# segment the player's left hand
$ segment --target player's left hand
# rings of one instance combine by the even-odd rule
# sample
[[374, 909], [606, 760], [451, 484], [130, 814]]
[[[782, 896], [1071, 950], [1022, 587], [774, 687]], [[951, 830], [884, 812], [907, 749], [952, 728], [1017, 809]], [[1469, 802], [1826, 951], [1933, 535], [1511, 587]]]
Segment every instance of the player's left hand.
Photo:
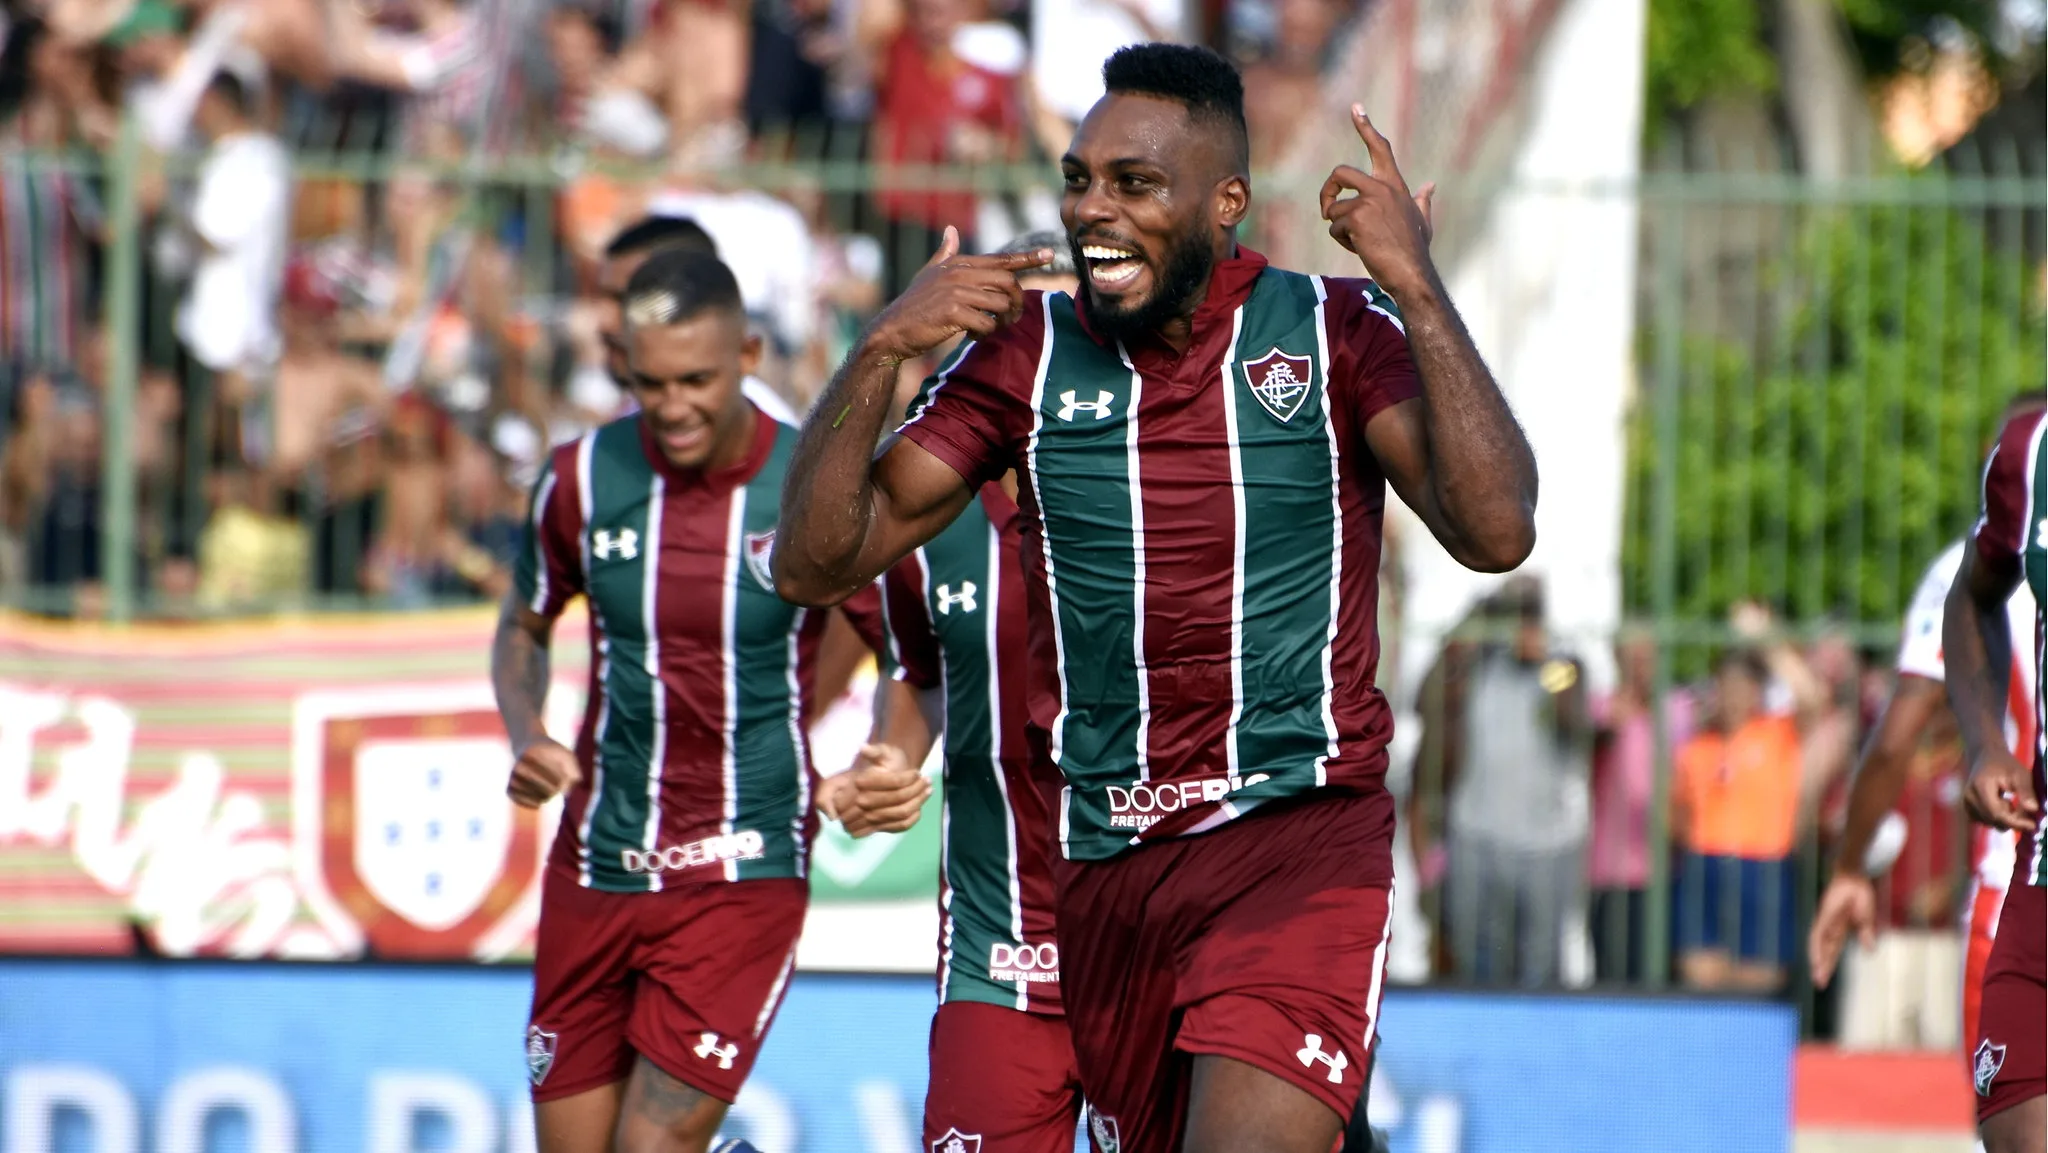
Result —
[[2029, 771], [2004, 748], [1986, 749], [1971, 773], [1964, 796], [1965, 806], [1972, 818], [1993, 828], [2027, 832], [2033, 831], [2039, 819], [2040, 810]]
[[[1320, 192], [1321, 215], [1329, 222], [1330, 236], [1361, 259], [1370, 275], [1398, 299], [1403, 290], [1427, 285], [1434, 274], [1428, 250], [1433, 234], [1431, 207], [1435, 186], [1429, 182], [1418, 192], [1411, 192], [1399, 170], [1389, 142], [1370, 122], [1361, 105], [1352, 105], [1352, 122], [1372, 161], [1370, 174], [1348, 164], [1335, 167]], [[1346, 191], [1358, 194], [1344, 198]]]
[[914, 826], [932, 790], [930, 783], [899, 748], [885, 744], [864, 744], [853, 768], [836, 779], [848, 781], [847, 792], [836, 798], [836, 816], [849, 836], [860, 838], [877, 832], [900, 833]]

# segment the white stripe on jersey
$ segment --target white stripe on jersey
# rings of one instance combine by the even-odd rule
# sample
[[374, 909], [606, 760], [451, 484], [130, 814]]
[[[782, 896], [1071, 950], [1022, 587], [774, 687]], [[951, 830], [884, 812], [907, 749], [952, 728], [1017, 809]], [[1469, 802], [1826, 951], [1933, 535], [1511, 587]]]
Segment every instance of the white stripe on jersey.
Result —
[[[1002, 668], [998, 646], [1002, 559], [1001, 534], [992, 519], [987, 521], [988, 553], [984, 607], [985, 627], [984, 658], [987, 671], [990, 718], [989, 752], [995, 783], [1003, 806], [1006, 836], [1006, 868], [1010, 906], [1010, 927], [1013, 938], [1021, 944], [1025, 943], [1017, 822], [1002, 756], [1003, 715], [1001, 701]], [[1016, 1008], [1023, 1011], [1029, 1007], [1029, 981], [1017, 981]]]
[[1234, 520], [1233, 566], [1231, 591], [1229, 655], [1231, 702], [1226, 728], [1226, 774], [1233, 791], [1238, 787], [1240, 772], [1239, 731], [1244, 709], [1243, 666], [1244, 601], [1248, 526], [1235, 375], [1244, 315], [1243, 303], [1233, 311], [1231, 340], [1222, 361], [1221, 376]]
[[797, 773], [799, 794], [792, 832], [796, 848], [795, 865], [798, 878], [807, 876], [808, 844], [802, 832], [811, 804], [810, 767], [803, 723], [802, 683], [800, 676], [800, 639], [809, 609], [799, 608], [794, 614], [787, 637], [786, 679], [789, 695], [788, 721]]
[[[725, 711], [722, 735], [722, 787], [723, 795], [721, 833], [729, 837], [735, 832], [738, 796], [736, 751], [738, 714], [738, 699], [736, 645], [738, 590], [741, 556], [744, 549], [744, 530], [747, 490], [739, 486], [731, 494], [724, 564], [722, 568], [721, 650]], [[738, 860], [729, 858], [721, 867], [727, 881], [738, 880]]]
[[[602, 608], [596, 598], [585, 596], [591, 627], [596, 632], [598, 652], [597, 690], [600, 694], [599, 712], [594, 735], [592, 783], [579, 829], [579, 883], [587, 888], [591, 883], [591, 833], [605, 785], [604, 750], [610, 719], [610, 696], [607, 688], [610, 657], [609, 631], [603, 618]], [[585, 590], [589, 589], [591, 564], [588, 527], [594, 514], [593, 461], [596, 432], [584, 436], [578, 443], [576, 462], [580, 520], [578, 546]]]
[[1138, 781], [1149, 781], [1149, 731], [1150, 723], [1149, 672], [1145, 652], [1145, 621], [1146, 549], [1139, 447], [1139, 409], [1142, 393], [1142, 376], [1133, 364], [1123, 344], [1119, 340], [1116, 353], [1131, 376], [1131, 393], [1127, 409], [1126, 454], [1132, 529], [1134, 573], [1133, 588], [1133, 654], [1139, 709], [1135, 754]]
[[[941, 821], [940, 904], [942, 923], [940, 948], [939, 997], [941, 1005], [948, 1000], [954, 968], [953, 938], [955, 925], [951, 910], [953, 887], [951, 880], [953, 871], [951, 825], [952, 790], [942, 789]], [[918, 572], [919, 605], [928, 606], [931, 593], [930, 567], [927, 553], [921, 545], [912, 553]], [[942, 658], [937, 662], [940, 680], [939, 689], [942, 700], [949, 700], [948, 664]], [[925, 631], [935, 637], [935, 631], [926, 612]]]
[[[648, 809], [643, 836], [643, 849], [650, 853], [657, 850], [661, 823], [661, 790], [667, 740], [665, 686], [661, 673], [656, 597], [658, 584], [662, 521], [665, 502], [665, 481], [657, 470], [651, 477], [642, 564], [643, 570], [642, 621], [645, 632], [644, 669], [650, 679], [652, 721], [649, 763], [646, 770], [646, 790]], [[659, 891], [662, 887], [660, 869], [648, 869], [648, 890]]]
[[[1060, 706], [1050, 727], [1049, 738], [1050, 757], [1057, 765], [1064, 755], [1064, 728], [1069, 715], [1069, 704], [1065, 677], [1066, 659], [1063, 630], [1060, 619], [1058, 587], [1049, 527], [1041, 525], [1041, 543], [1045, 567], [1045, 584], [1055, 648], [1056, 679], [1061, 697]], [[1040, 355], [1030, 396], [1032, 423], [1026, 445], [1026, 462], [1035, 500], [1042, 510], [1045, 504], [1039, 486], [1037, 455], [1044, 420], [1043, 407], [1046, 382], [1053, 350], [1052, 301], [1061, 294], [1047, 293], [1042, 295], [1043, 334]], [[1069, 839], [1071, 787], [1062, 785], [1059, 836], [1063, 857]]]
[[533, 537], [533, 560], [536, 575], [534, 595], [527, 607], [536, 614], [543, 614], [549, 595], [549, 575], [543, 528], [547, 509], [551, 501], [557, 482], [555, 474], [551, 468], [543, 478], [535, 497], [531, 516]]
[[[1327, 287], [1322, 277], [1310, 278], [1318, 297], [1314, 314], [1322, 379], [1322, 395], [1326, 433], [1329, 441], [1332, 514], [1331, 566], [1329, 618], [1321, 660], [1323, 691], [1321, 711], [1326, 733], [1326, 753], [1315, 762], [1316, 782], [1319, 787], [1327, 784], [1327, 763], [1339, 753], [1339, 736], [1334, 714], [1335, 686], [1333, 662], [1342, 611], [1344, 526], [1341, 492], [1341, 453], [1336, 432], [1330, 380], [1330, 347], [1327, 318]], [[1389, 316], [1390, 320], [1400, 327], [1398, 319]]]
[[1370, 1060], [1378, 1021], [1384, 982], [1393, 915], [1394, 890], [1391, 882], [1386, 891], [1387, 904], [1382, 938], [1375, 950], [1372, 958], [1365, 1012], [1366, 1018], [1363, 1059]]

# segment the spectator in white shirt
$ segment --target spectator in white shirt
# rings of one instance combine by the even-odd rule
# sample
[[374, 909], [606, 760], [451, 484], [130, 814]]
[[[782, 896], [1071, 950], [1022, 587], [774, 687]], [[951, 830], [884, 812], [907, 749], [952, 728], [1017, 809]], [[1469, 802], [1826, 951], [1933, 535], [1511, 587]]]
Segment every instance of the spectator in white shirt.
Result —
[[176, 331], [193, 358], [209, 370], [238, 379], [245, 388], [263, 381], [280, 350], [276, 323], [289, 221], [291, 180], [287, 155], [279, 141], [255, 128], [245, 85], [230, 72], [214, 75], [199, 102], [193, 123], [210, 146], [200, 169], [190, 216], [191, 229], [201, 251], [188, 293], [180, 305]]

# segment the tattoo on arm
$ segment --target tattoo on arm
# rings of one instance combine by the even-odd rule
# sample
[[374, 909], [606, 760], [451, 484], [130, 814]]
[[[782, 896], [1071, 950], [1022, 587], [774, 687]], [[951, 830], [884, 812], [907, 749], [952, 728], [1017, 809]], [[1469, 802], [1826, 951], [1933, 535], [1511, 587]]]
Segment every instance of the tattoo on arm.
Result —
[[857, 571], [875, 518], [876, 487], [871, 476], [875, 447], [881, 436], [899, 370], [898, 361], [856, 347], [817, 403], [816, 413], [838, 412], [833, 420], [813, 419], [804, 424], [783, 490], [780, 526], [773, 560], [780, 594], [804, 603], [832, 603], [852, 594], [876, 574]]
[[1460, 561], [1500, 571], [1515, 566], [1533, 544], [1533, 518], [1538, 486], [1537, 470], [1529, 443], [1446, 292], [1439, 283], [1430, 291], [1410, 294], [1400, 302], [1410, 350], [1420, 382], [1424, 432], [1428, 449], [1430, 494], [1443, 526], [1455, 539]]
[[526, 610], [508, 599], [502, 609], [493, 643], [491, 669], [494, 693], [509, 740], [516, 752], [545, 733], [542, 716], [550, 678], [550, 652], [546, 631], [537, 634]]

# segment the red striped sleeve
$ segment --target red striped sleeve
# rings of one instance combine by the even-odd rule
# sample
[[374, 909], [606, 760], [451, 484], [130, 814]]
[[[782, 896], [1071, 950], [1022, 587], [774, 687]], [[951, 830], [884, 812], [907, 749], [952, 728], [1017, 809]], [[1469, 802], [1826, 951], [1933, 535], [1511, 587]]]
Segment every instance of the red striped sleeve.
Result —
[[941, 658], [938, 642], [929, 617], [924, 592], [923, 552], [919, 550], [902, 560], [885, 574], [882, 584], [889, 644], [887, 655], [893, 677], [919, 689], [935, 688], [941, 684]]
[[1985, 465], [1982, 482], [1982, 516], [1973, 534], [1979, 558], [2000, 571], [2010, 571], [2019, 565], [2026, 542], [2026, 512], [2029, 499], [2028, 464], [2032, 457], [2032, 444], [2044, 415], [2038, 410], [2015, 417], [2004, 425]]
[[1419, 395], [1419, 382], [1402, 322], [1392, 300], [1369, 280], [1350, 278], [1325, 280], [1327, 298], [1325, 306], [1330, 345], [1331, 377], [1339, 402], [1348, 408], [1355, 428], [1361, 432], [1374, 416], [1386, 408]]
[[953, 357], [946, 368], [926, 382], [899, 434], [925, 449], [959, 474], [971, 489], [996, 479], [1017, 463], [1018, 450], [1030, 428], [1030, 396], [1046, 334], [1045, 294], [1031, 292], [1019, 320], [980, 341], [973, 342]]
[[582, 534], [578, 442], [555, 449], [536, 483], [513, 572], [514, 592], [529, 610], [549, 620], [559, 615], [569, 600], [583, 591], [581, 545]]

